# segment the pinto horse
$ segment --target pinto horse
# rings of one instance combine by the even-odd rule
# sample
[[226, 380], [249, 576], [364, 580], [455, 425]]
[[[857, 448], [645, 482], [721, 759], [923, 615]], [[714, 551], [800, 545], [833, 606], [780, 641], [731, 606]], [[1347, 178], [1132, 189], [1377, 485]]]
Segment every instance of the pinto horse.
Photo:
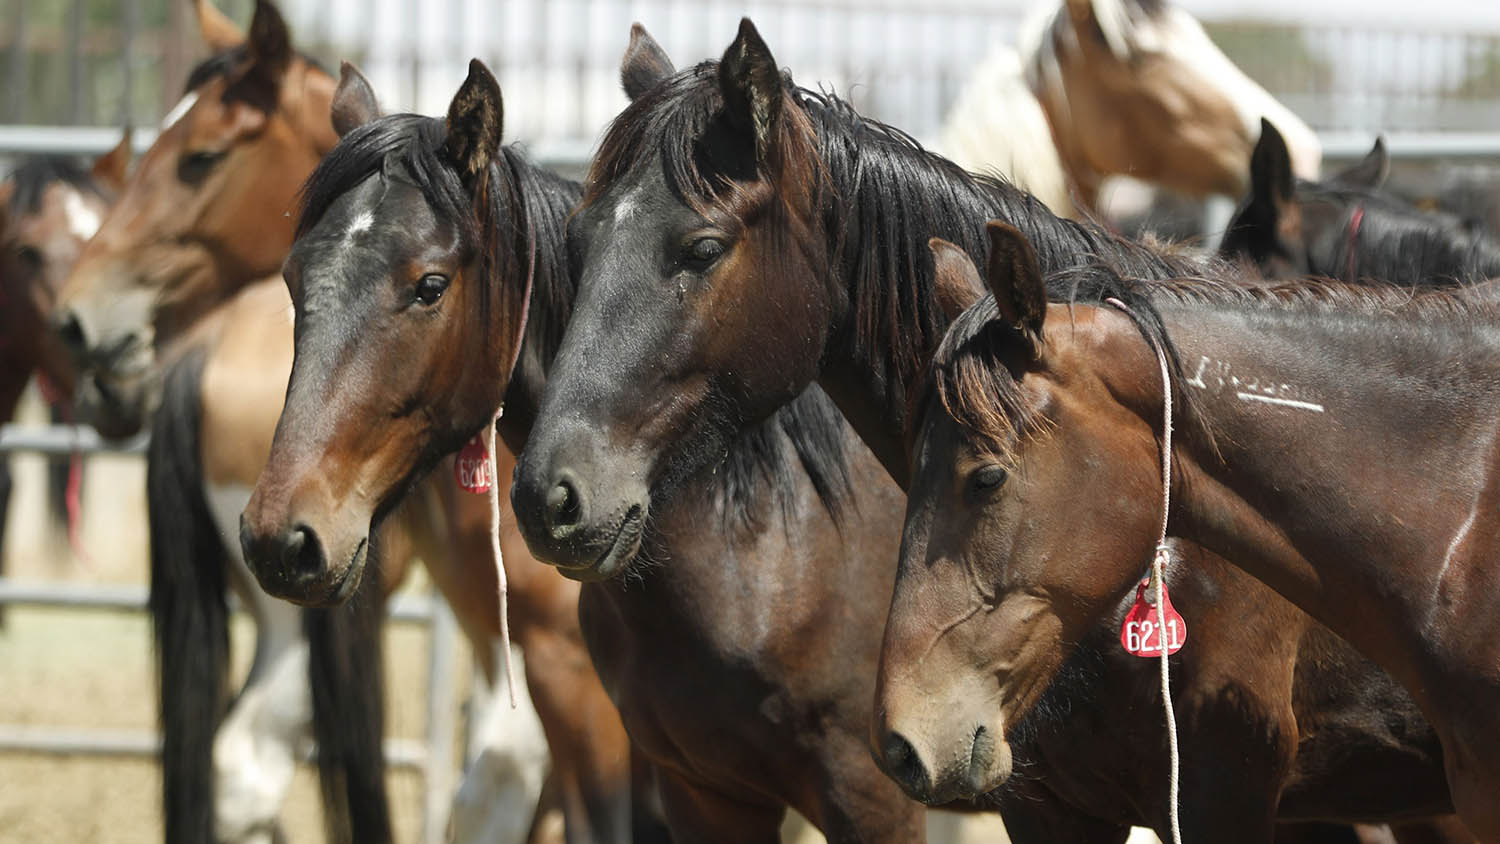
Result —
[[[35, 373], [47, 385], [46, 394], [65, 396], [72, 393], [72, 373], [63, 350], [47, 328], [47, 319], [64, 278], [124, 180], [131, 156], [128, 131], [120, 144], [86, 168], [71, 158], [45, 155], [22, 160], [0, 185], [0, 420], [12, 419], [25, 387]], [[0, 548], [3, 543], [11, 484], [9, 461], [0, 461]]]
[[[1044, 235], [1050, 263], [1065, 266], [1083, 254], [1106, 253], [1146, 273], [1176, 274], [1193, 264], [1047, 213], [1037, 201], [1004, 184], [977, 178], [921, 150], [897, 132], [861, 118], [837, 100], [789, 87], [753, 27], [747, 21], [722, 62], [663, 77], [661, 68], [607, 133], [572, 228], [571, 251], [583, 257], [579, 296], [512, 487], [517, 516], [533, 552], [575, 577], [597, 579], [631, 567], [644, 531], [678, 476], [711, 467], [724, 446], [817, 378], [897, 479], [905, 479], [903, 431], [910, 387], [950, 311], [978, 296], [978, 283], [935, 271], [927, 241], [934, 231], [967, 241], [982, 235], [984, 213], [1003, 214]], [[1284, 817], [1375, 818], [1405, 812], [1428, 814], [1447, 809], [1431, 733], [1398, 687], [1324, 633], [1247, 654], [1239, 642], [1227, 640], [1181, 692], [1202, 731], [1196, 751], [1220, 760], [1231, 753], [1250, 767], [1233, 771], [1234, 788], [1207, 776], [1195, 783], [1198, 831], [1267, 841], [1283, 789], [1295, 782], [1308, 802], [1286, 802]], [[1037, 840], [1116, 835], [1132, 822], [1163, 827], [1147, 784], [1116, 764], [1119, 779], [1102, 777], [1100, 759], [1155, 758], [1141, 748], [1160, 746], [1160, 732], [1098, 729], [1067, 718], [1041, 739], [1029, 763], [1078, 786], [1075, 808], [1052, 814], [1094, 824], [1092, 833], [1035, 822], [1028, 833]], [[917, 749], [886, 726], [894, 711], [878, 708], [872, 722], [883, 764], [914, 795], [930, 801], [981, 794], [989, 789], [952, 790], [931, 775]], [[1087, 666], [1109, 666], [1089, 692], [1091, 700], [1139, 700], [1152, 689], [1152, 677], [1110, 643], [1119, 630], [1102, 624], [1091, 635]], [[1384, 712], [1404, 712], [1403, 785], [1372, 789], [1368, 803], [1350, 804], [1347, 785], [1369, 772], [1355, 757], [1382, 746]], [[1319, 719], [1365, 725], [1345, 733], [1326, 731], [1299, 756], [1298, 712], [1308, 735]], [[1249, 695], [1225, 686], [1224, 664], [1266, 679]], [[1286, 606], [1279, 615], [1252, 616], [1258, 630], [1306, 623]], [[1020, 829], [1033, 797], [1001, 807], [1013, 829]], [[1245, 591], [1210, 579], [1199, 585], [1205, 594]], [[652, 74], [627, 65], [626, 82]], [[882, 626], [875, 622], [860, 635], [878, 638]], [[1088, 756], [1060, 752], [1063, 747], [1089, 748]], [[1424, 782], [1424, 797], [1406, 784]]]
[[1251, 186], [1225, 233], [1220, 254], [1245, 256], [1267, 277], [1286, 278], [1315, 275], [1356, 283], [1366, 280], [1403, 285], [1466, 285], [1500, 276], [1500, 242], [1489, 232], [1449, 213], [1420, 210], [1380, 189], [1390, 169], [1384, 142], [1378, 139], [1367, 157], [1323, 182], [1311, 182], [1295, 178], [1285, 143], [1276, 127], [1266, 121], [1250, 162]]
[[[1496, 840], [1494, 743], [1497, 664], [1483, 561], [1491, 531], [1480, 517], [1489, 500], [1497, 351], [1494, 305], [1447, 291], [1421, 292], [1310, 281], [1253, 289], [1220, 276], [1154, 284], [1131, 280], [1102, 263], [1045, 276], [1025, 236], [998, 222], [989, 279], [993, 293], [956, 323], [934, 362], [934, 390], [915, 463], [922, 482], [909, 504], [908, 545], [893, 603], [882, 672], [882, 701], [920, 694], [963, 700], [982, 687], [984, 703], [964, 706], [965, 722], [937, 726], [931, 752], [948, 759], [950, 741], [973, 733], [976, 722], [994, 738], [970, 757], [970, 776], [989, 781], [1006, 775], [1001, 722], [1025, 710], [1073, 630], [1088, 628], [1139, 580], [1159, 528], [1224, 554], [1382, 664], [1405, 685], [1440, 737], [1446, 773], [1459, 815], [1484, 840]], [[1164, 514], [1158, 440], [1165, 424], [1174, 431], [1170, 475], [1171, 508]], [[995, 620], [1024, 612], [1028, 626], [957, 620], [958, 607], [977, 603]], [[973, 650], [952, 661], [983, 626], [986, 654], [1009, 654], [1001, 671]], [[933, 686], [936, 675], [915, 665], [917, 655], [946, 665], [946, 682]], [[1229, 624], [1200, 616], [1193, 630], [1222, 636]], [[1176, 578], [1194, 571], [1190, 560], [1171, 563]], [[1047, 304], [1049, 291], [1071, 291], [1069, 301]], [[984, 488], [959, 498], [982, 475]]]
[[[918, 813], [876, 771], [863, 745], [873, 720], [868, 670], [880, 639], [895, 548], [888, 526], [901, 496], [817, 391], [810, 392], [757, 428], [732, 440], [722, 463], [673, 479], [674, 492], [655, 503], [651, 533], [637, 537], [656, 564], [638, 561], [626, 579], [586, 585], [579, 608], [592, 655], [638, 746], [657, 766], [672, 832], [682, 840], [771, 841], [784, 806], [796, 806], [833, 839], [919, 841]], [[499, 91], [476, 64], [445, 123], [406, 117], [376, 119], [350, 134], [312, 180], [300, 239], [287, 266], [299, 318], [298, 360], [272, 459], [244, 516], [246, 555], [268, 586], [315, 598], [347, 576], [344, 565], [430, 451], [453, 446], [490, 419], [489, 397], [461, 381], [474, 371], [506, 373], [518, 329], [514, 320], [483, 319], [484, 302], [504, 301], [532, 284], [530, 319], [501, 425], [508, 442], [524, 438], [537, 422], [535, 404], [572, 304], [570, 256], [593, 254], [587, 241], [566, 250], [560, 237], [575, 190], [550, 208], [536, 208], [534, 169], [512, 149], [499, 150]], [[1079, 812], [1034, 781], [992, 795], [1020, 840], [1123, 840], [1129, 825]], [[1373, 714], [1411, 710], [1382, 696], [1387, 684], [1355, 686], [1371, 696], [1339, 695], [1322, 709], [1327, 722], [1383, 729]], [[643, 32], [636, 30], [622, 73], [628, 93], [641, 97], [671, 65]], [[1314, 818], [1344, 794], [1346, 769], [1324, 774], [1310, 764], [1303, 773]], [[486, 146], [454, 135], [476, 126], [490, 133], [489, 172], [482, 183], [457, 152]], [[1417, 782], [1442, 782], [1419, 739], [1404, 747], [1403, 773], [1432, 769]], [[1086, 747], [1100, 739], [1092, 727], [1074, 721], [1073, 746]], [[304, 565], [295, 580], [278, 573], [289, 547]], [[414, 408], [412, 418], [395, 426], [378, 411], [387, 406]], [[399, 372], [399, 381], [376, 386], [359, 372]], [[1405, 807], [1432, 811], [1410, 788], [1397, 794]], [[350, 500], [339, 491], [358, 485], [371, 498]], [[468, 116], [476, 99], [491, 102], [478, 119]], [[1325, 662], [1360, 675], [1358, 662]], [[318, 542], [292, 536], [294, 525]], [[277, 460], [283, 447], [299, 459]]]

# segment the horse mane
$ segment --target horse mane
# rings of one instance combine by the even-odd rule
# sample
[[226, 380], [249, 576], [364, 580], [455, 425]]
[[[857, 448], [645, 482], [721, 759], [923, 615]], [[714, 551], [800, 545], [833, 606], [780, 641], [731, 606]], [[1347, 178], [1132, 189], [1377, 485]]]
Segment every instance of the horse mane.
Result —
[[[922, 371], [928, 351], [940, 340], [947, 320], [938, 302], [928, 239], [938, 235], [957, 244], [984, 266], [988, 253], [984, 222], [997, 217], [1018, 226], [1031, 240], [1045, 269], [1069, 266], [1099, 256], [1138, 276], [1169, 277], [1196, 271], [1195, 262], [1115, 235], [1096, 225], [1057, 218], [1039, 200], [998, 177], [973, 174], [927, 150], [903, 131], [861, 115], [834, 94], [795, 87], [788, 81], [775, 147], [786, 170], [779, 179], [790, 191], [811, 190], [814, 206], [820, 209], [830, 260], [829, 284], [844, 276], [853, 280], [847, 292], [855, 318], [852, 346], [898, 401], [905, 401], [906, 381]], [[743, 165], [725, 161], [699, 140], [723, 120], [716, 62], [705, 62], [671, 76], [631, 103], [607, 129], [586, 181], [583, 204], [599, 201], [606, 186], [617, 183], [637, 168], [660, 164], [669, 190], [700, 212], [716, 207], [740, 206], [754, 193], [736, 182], [775, 174], [746, 172]]]
[[103, 197], [105, 191], [95, 181], [89, 168], [75, 157], [56, 155], [33, 155], [25, 158], [14, 168], [9, 177], [14, 189], [9, 198], [8, 209], [15, 216], [39, 213], [46, 192], [53, 184], [61, 183], [76, 189]]
[[[372, 176], [403, 179], [415, 186], [435, 213], [456, 226], [465, 249], [484, 250], [487, 278], [524, 279], [528, 270], [530, 245], [536, 244], [532, 317], [528, 322], [521, 367], [535, 367], [542, 373], [559, 348], [576, 290], [566, 251], [565, 218], [579, 195], [579, 185], [533, 164], [517, 146], [505, 146], [489, 168], [489, 216], [483, 223], [461, 181], [455, 165], [443, 150], [448, 133], [444, 119], [395, 113], [351, 130], [322, 160], [302, 188], [302, 207], [296, 235], [299, 239], [312, 229], [336, 199]], [[490, 286], [485, 285], [480, 306], [488, 310]]]
[[[1500, 242], [1480, 226], [1471, 225], [1455, 215], [1420, 210], [1384, 191], [1330, 183], [1298, 182], [1295, 197], [1300, 202], [1320, 202], [1351, 206], [1342, 218], [1341, 234], [1349, 231], [1355, 207], [1362, 209], [1357, 261], [1352, 262], [1360, 276], [1381, 279], [1411, 279], [1420, 285], [1457, 286], [1500, 276]], [[1330, 252], [1332, 266], [1316, 268], [1331, 275], [1342, 275], [1351, 262], [1350, 248], [1355, 247], [1348, 237], [1339, 237]]]
[[[534, 164], [513, 144], [490, 167], [491, 206], [488, 224], [499, 228], [495, 244], [508, 240], [511, 249], [491, 249], [496, 263], [490, 270], [511, 279], [523, 277], [530, 242], [536, 245], [536, 258], [532, 304], [516, 378], [543, 384], [562, 341], [576, 295], [576, 278], [569, 259], [566, 226], [582, 187]], [[448, 133], [444, 119], [399, 113], [381, 118], [349, 132], [320, 163], [302, 189], [302, 210], [297, 232], [299, 238], [310, 230], [337, 198], [372, 176], [405, 178], [416, 186], [435, 213], [456, 224], [467, 248], [479, 248], [486, 238], [480, 220], [452, 162], [442, 150]], [[748, 527], [759, 525], [762, 499], [756, 477], [764, 477], [777, 490], [784, 512], [796, 506], [795, 486], [784, 450], [775, 442], [778, 432], [786, 436], [828, 511], [837, 518], [852, 493], [842, 442], [842, 417], [830, 401], [815, 388], [746, 433], [724, 456], [719, 473], [725, 519]]]
[[[1420, 332], [1438, 325], [1490, 326], [1500, 314], [1500, 307], [1485, 297], [1467, 296], [1458, 290], [1439, 288], [1412, 289], [1388, 284], [1351, 284], [1319, 277], [1264, 284], [1244, 284], [1239, 265], [1225, 262], [1208, 263], [1201, 275], [1163, 280], [1133, 278], [1107, 262], [1099, 261], [1054, 272], [1047, 277], [1050, 301], [1101, 306], [1114, 299], [1128, 306], [1138, 327], [1167, 355], [1178, 418], [1208, 434], [1196, 391], [1186, 389], [1182, 362], [1161, 317], [1161, 307], [1225, 306], [1271, 314], [1291, 314], [1344, 321], [1352, 315], [1393, 319]], [[954, 320], [934, 357], [921, 388], [920, 413], [939, 407], [991, 455], [1012, 463], [1016, 443], [1047, 428], [1048, 423], [1025, 398], [1012, 371], [1016, 353], [1014, 329], [1000, 318], [992, 295], [986, 295]]]

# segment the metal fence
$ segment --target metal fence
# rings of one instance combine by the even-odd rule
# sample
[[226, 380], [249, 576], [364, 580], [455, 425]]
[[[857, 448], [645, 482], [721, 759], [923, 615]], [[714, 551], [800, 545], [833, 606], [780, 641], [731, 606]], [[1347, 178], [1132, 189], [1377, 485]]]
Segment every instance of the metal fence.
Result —
[[[742, 14], [754, 18], [784, 64], [805, 84], [827, 84], [849, 97], [860, 110], [922, 137], [934, 132], [975, 65], [995, 46], [1013, 43], [1020, 22], [1039, 0], [427, 0], [280, 0], [298, 46], [331, 67], [344, 58], [360, 63], [389, 107], [439, 113], [463, 76], [469, 56], [480, 56], [496, 70], [507, 96], [507, 136], [536, 144], [587, 147], [624, 103], [616, 78], [630, 22], [645, 23], [680, 65], [719, 55]], [[1483, 25], [1461, 29], [1442, 21], [1307, 24], [1273, 20], [1209, 20], [1205, 26], [1231, 58], [1319, 130], [1406, 131], [1500, 131], [1500, 22], [1476, 12]], [[185, 0], [2, 0], [13, 10], [0, 24], [8, 96], [0, 102], [0, 122], [36, 125], [154, 125], [178, 98], [188, 67], [205, 53]], [[251, 0], [220, 0], [219, 6], [238, 21], [248, 22]]]
[[[424, 740], [388, 739], [384, 745], [388, 765], [420, 772], [424, 779], [422, 839], [426, 844], [442, 843], [453, 794], [453, 744], [457, 711], [451, 682], [456, 658], [457, 623], [447, 603], [434, 596], [395, 595], [386, 612], [392, 622], [427, 626], [429, 633], [426, 708], [427, 733]], [[0, 724], [0, 751], [59, 755], [157, 757], [161, 740], [155, 731], [89, 728], [84, 726]], [[146, 585], [73, 584], [47, 581], [22, 581], [0, 576], [0, 605], [56, 607], [82, 611], [143, 612], [147, 606]], [[145, 435], [123, 443], [106, 442], [92, 428], [81, 426], [21, 426], [0, 424], [0, 460], [17, 451], [53, 455], [112, 453], [144, 454], [147, 441]]]

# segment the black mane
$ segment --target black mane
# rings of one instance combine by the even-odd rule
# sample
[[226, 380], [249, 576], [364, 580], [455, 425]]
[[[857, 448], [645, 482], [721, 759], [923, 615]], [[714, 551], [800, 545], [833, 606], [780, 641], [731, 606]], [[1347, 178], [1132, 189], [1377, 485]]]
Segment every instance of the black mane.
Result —
[[[242, 44], [218, 52], [206, 58], [193, 67], [188, 76], [183, 91], [184, 95], [193, 91], [213, 79], [228, 78], [247, 64], [250, 58], [247, 45]], [[307, 64], [327, 74], [327, 69], [315, 58], [301, 51], [297, 51], [296, 55]]]
[[[490, 170], [491, 224], [499, 227], [510, 248], [496, 250], [497, 270], [509, 279], [524, 274], [529, 238], [534, 238], [537, 254], [530, 317], [515, 380], [542, 386], [559, 347], [576, 297], [576, 277], [567, 250], [566, 223], [581, 193], [580, 185], [534, 165], [518, 147], [506, 146]], [[851, 491], [842, 437], [843, 417], [821, 391], [812, 389], [763, 424], [744, 433], [717, 469], [726, 521], [752, 528], [761, 523], [764, 500], [758, 478], [762, 478], [777, 492], [783, 510], [795, 505], [797, 485], [788, 460], [794, 456], [801, 462], [829, 512], [838, 517]], [[448, 132], [442, 119], [400, 113], [385, 117], [352, 130], [321, 162], [303, 188], [298, 238], [312, 228], [337, 198], [374, 174], [399, 174], [413, 183], [436, 213], [457, 225], [470, 248], [483, 243], [484, 233], [455, 167], [442, 150]], [[792, 455], [778, 443], [778, 433], [790, 440]]]
[[[940, 339], [947, 322], [935, 296], [934, 269], [927, 241], [934, 235], [954, 242], [970, 254], [983, 272], [988, 256], [985, 222], [998, 217], [1016, 226], [1032, 241], [1044, 270], [1056, 270], [1102, 258], [1131, 276], [1170, 277], [1198, 271], [1197, 264], [1113, 234], [1095, 225], [1057, 218], [1035, 197], [1001, 179], [971, 173], [925, 149], [904, 132], [861, 115], [836, 95], [795, 87], [787, 80], [787, 100], [780, 123], [781, 165], [794, 173], [785, 181], [812, 184], [832, 259], [829, 283], [850, 278], [847, 294], [856, 316], [853, 335], [842, 339], [881, 376], [890, 395], [903, 403], [909, 380], [922, 372], [926, 354]], [[672, 193], [694, 208], [735, 202], [744, 188], [738, 183], [758, 176], [715, 154], [702, 139], [724, 121], [717, 62], [705, 62], [663, 81], [631, 103], [607, 130], [586, 182], [584, 203], [596, 201], [606, 185], [618, 183], [639, 167], [660, 166]]]
[[54, 155], [36, 155], [26, 157], [10, 174], [9, 179], [15, 186], [9, 199], [8, 210], [17, 216], [39, 213], [47, 188], [56, 183], [62, 183], [81, 191], [104, 197], [104, 190], [94, 181], [91, 171], [79, 160], [73, 157]]

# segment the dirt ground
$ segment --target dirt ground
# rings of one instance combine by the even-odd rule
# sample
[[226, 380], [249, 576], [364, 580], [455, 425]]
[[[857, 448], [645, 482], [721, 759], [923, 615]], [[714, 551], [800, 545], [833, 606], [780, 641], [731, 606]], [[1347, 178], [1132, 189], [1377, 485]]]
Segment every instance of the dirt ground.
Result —
[[[149, 624], [145, 614], [10, 606], [0, 633], [0, 724], [136, 730], [154, 729], [154, 696]], [[0, 843], [144, 844], [161, 840], [158, 773], [154, 760], [143, 758], [0, 753]], [[16, 482], [5, 545], [5, 574], [20, 579], [104, 583], [144, 583], [147, 571], [143, 466], [139, 458], [95, 457], [87, 462], [84, 490], [82, 543], [89, 559], [75, 557], [61, 528], [49, 520], [44, 502], [44, 467], [40, 457], [20, 455], [11, 458]], [[391, 625], [387, 634], [388, 729], [392, 736], [419, 739], [425, 735], [428, 631], [417, 626]], [[292, 844], [323, 840], [315, 771], [305, 765], [299, 772], [281, 816]], [[397, 770], [390, 778], [398, 842], [419, 842], [424, 782], [418, 773]], [[1003, 844], [1008, 840], [997, 818], [964, 819], [936, 812], [929, 824], [934, 844]], [[231, 635], [236, 676], [243, 676], [253, 638], [247, 618], [235, 618]], [[822, 839], [797, 818], [789, 818], [783, 839], [800, 844], [814, 844]], [[470, 675], [467, 646], [462, 643], [453, 682], [457, 700], [464, 700]], [[419, 575], [406, 588], [425, 588]]]

